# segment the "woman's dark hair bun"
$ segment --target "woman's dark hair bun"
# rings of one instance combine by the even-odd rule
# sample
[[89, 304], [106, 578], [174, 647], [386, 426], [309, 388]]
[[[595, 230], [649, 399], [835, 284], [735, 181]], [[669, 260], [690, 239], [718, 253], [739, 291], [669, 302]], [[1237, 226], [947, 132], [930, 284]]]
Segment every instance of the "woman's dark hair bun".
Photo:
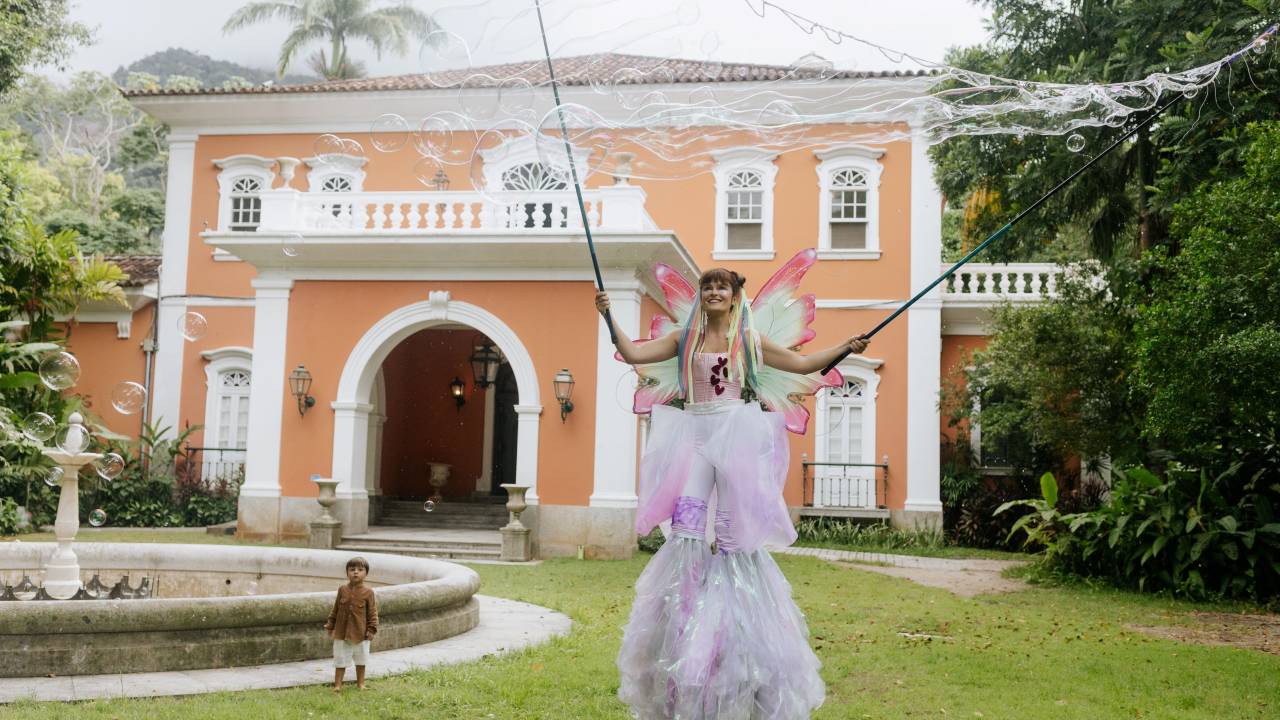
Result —
[[746, 277], [734, 271], [732, 274], [737, 288], [741, 289], [741, 288], [745, 287], [746, 281]]

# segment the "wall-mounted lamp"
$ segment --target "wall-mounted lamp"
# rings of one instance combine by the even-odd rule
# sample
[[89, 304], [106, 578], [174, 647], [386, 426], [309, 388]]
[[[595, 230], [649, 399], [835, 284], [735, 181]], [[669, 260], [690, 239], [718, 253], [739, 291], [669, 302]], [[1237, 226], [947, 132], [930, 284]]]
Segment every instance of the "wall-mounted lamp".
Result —
[[553, 382], [554, 391], [556, 399], [560, 402], [562, 423], [564, 422], [568, 413], [572, 412], [574, 406], [571, 401], [571, 397], [574, 384], [574, 380], [568, 369], [563, 369], [555, 375]]
[[308, 394], [312, 381], [312, 374], [300, 363], [289, 375], [289, 381], [292, 394], [296, 397], [300, 416], [305, 415], [306, 410], [315, 405], [315, 398]]
[[438, 168], [431, 181], [434, 188], [437, 191], [443, 192], [448, 190], [450, 183], [449, 179], [442, 168]]
[[461, 379], [455, 376], [449, 385], [450, 389], [450, 395], [455, 400], [459, 413], [461, 408], [466, 402], [464, 394], [465, 385]]
[[473, 373], [473, 378], [476, 388], [485, 389], [489, 387], [495, 382], [497, 373], [502, 359], [500, 354], [492, 344], [486, 342], [482, 345], [476, 345], [473, 353], [469, 359]]

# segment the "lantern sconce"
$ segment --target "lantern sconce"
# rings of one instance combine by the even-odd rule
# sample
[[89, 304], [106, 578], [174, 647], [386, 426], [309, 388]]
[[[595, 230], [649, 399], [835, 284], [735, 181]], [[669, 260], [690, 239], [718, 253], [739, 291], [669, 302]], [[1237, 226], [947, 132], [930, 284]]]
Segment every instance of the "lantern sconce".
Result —
[[472, 370], [474, 383], [477, 389], [486, 389], [494, 384], [501, 363], [502, 357], [493, 344], [486, 340], [481, 344], [477, 344], [469, 360]]
[[450, 392], [450, 396], [455, 400], [457, 409], [460, 412], [462, 406], [466, 404], [466, 399], [464, 395], [465, 385], [461, 379], [456, 377], [449, 383]]
[[300, 416], [304, 416], [307, 410], [315, 405], [315, 398], [308, 394], [312, 383], [312, 374], [300, 363], [289, 375], [289, 381], [292, 394], [296, 397]]
[[567, 414], [573, 411], [574, 407], [571, 401], [571, 397], [574, 384], [574, 380], [569, 370], [566, 368], [558, 372], [555, 376], [553, 382], [555, 397], [560, 402], [562, 424], [566, 420]]

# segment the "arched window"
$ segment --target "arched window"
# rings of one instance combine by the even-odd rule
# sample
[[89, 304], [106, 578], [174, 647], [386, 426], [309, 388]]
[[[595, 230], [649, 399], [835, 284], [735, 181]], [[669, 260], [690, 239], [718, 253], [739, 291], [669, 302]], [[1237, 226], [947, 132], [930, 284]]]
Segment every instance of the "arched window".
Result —
[[322, 188], [322, 192], [350, 192], [354, 189], [350, 178], [343, 176], [333, 176], [327, 178], [323, 181]]
[[863, 250], [867, 248], [868, 196], [868, 184], [863, 173], [854, 169], [841, 169], [831, 176], [829, 229], [831, 249]]
[[252, 351], [246, 347], [229, 346], [200, 353], [206, 361], [206, 403], [204, 437], [199, 459], [203, 479], [207, 482], [223, 479], [231, 479], [239, 475], [243, 468], [248, 441], [249, 411], [251, 384]]
[[875, 508], [884, 498], [877, 499], [877, 467], [875, 433], [875, 401], [878, 378], [874, 368], [879, 366], [879, 361], [858, 360], [843, 363], [839, 368], [845, 379], [843, 386], [824, 389], [817, 395], [815, 425], [815, 461], [813, 467], [813, 501], [815, 506], [836, 507]]
[[714, 153], [717, 163], [714, 173], [716, 180], [716, 224], [713, 253], [715, 259], [770, 259], [773, 255], [773, 188], [777, 170], [775, 156], [753, 148], [737, 148]]
[[[534, 192], [562, 191], [568, 189], [568, 176], [562, 169], [547, 166], [539, 162], [519, 164], [505, 170], [502, 174], [503, 189], [507, 191]], [[553, 203], [523, 203], [523, 211], [517, 206], [516, 211], [521, 217], [516, 217], [516, 222], [527, 228], [540, 227], [567, 227], [567, 208], [562, 206], [558, 217], [552, 218], [555, 214]]]
[[884, 150], [856, 145], [845, 145], [814, 152], [820, 162], [817, 168], [821, 188], [818, 249], [820, 257], [837, 259], [874, 260], [880, 256], [878, 195]]
[[243, 450], [247, 447], [250, 385], [250, 372], [245, 369], [235, 369], [225, 371], [219, 374], [217, 399], [217, 424], [214, 435], [218, 443], [216, 447]]
[[230, 194], [230, 229], [234, 231], [256, 231], [261, 221], [261, 214], [262, 202], [260, 194], [262, 187], [261, 181], [254, 177], [239, 177], [233, 181]]

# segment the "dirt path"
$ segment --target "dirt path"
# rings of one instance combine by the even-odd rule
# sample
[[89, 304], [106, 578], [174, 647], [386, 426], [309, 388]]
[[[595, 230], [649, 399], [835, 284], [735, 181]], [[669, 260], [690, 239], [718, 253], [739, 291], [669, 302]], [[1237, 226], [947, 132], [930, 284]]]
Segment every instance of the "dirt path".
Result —
[[1220, 645], [1259, 650], [1267, 653], [1280, 655], [1280, 615], [1196, 612], [1189, 614], [1195, 624], [1182, 626], [1160, 626], [1126, 625], [1127, 629], [1153, 636], [1209, 645]]
[[842, 565], [859, 569], [907, 579], [922, 585], [944, 589], [958, 596], [971, 597], [978, 595], [1021, 591], [1031, 586], [1020, 580], [1002, 577], [1001, 572], [1006, 568], [1020, 563], [1012, 561], [982, 560], [953, 560], [954, 567], [912, 567], [886, 566], [843, 561], [837, 561]]

